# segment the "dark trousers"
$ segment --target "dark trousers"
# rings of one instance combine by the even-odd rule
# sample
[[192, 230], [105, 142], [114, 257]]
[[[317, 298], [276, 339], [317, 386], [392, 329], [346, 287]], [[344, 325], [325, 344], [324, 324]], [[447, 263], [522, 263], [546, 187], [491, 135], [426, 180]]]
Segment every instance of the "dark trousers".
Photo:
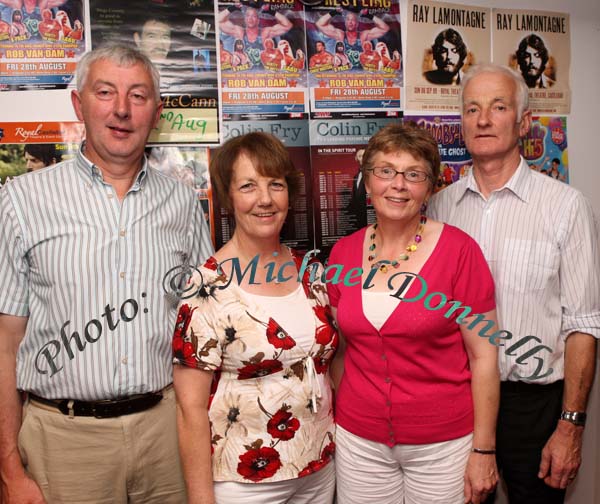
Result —
[[[556, 428], [562, 408], [563, 380], [546, 385], [540, 385], [521, 382], [502, 382], [500, 404], [497, 429], [497, 464], [508, 489], [509, 504], [563, 504], [566, 491], [552, 488], [545, 484], [538, 476], [542, 449]], [[487, 499], [486, 504], [494, 502], [495, 494]]]

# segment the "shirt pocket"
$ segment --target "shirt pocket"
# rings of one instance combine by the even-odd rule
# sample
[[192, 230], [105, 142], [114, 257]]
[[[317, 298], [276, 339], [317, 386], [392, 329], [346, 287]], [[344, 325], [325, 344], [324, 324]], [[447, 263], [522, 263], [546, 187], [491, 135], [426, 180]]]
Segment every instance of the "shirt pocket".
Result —
[[506, 239], [503, 244], [501, 255], [498, 259], [498, 270], [494, 276], [500, 289], [507, 289], [514, 292], [527, 293], [539, 291], [547, 288], [558, 279], [558, 271], [560, 259], [559, 251], [551, 242], [539, 240], [519, 239]]

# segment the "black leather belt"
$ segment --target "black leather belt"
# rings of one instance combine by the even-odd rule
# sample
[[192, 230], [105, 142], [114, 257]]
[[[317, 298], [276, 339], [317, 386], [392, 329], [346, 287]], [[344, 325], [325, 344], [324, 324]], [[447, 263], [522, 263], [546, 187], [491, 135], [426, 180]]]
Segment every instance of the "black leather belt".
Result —
[[501, 381], [501, 391], [511, 393], [526, 393], [530, 392], [535, 393], [542, 388], [549, 390], [560, 389], [564, 386], [564, 380], [561, 379], [548, 384], [539, 384], [534, 382], [514, 381]]
[[147, 410], [158, 404], [163, 399], [163, 392], [158, 392], [136, 395], [121, 399], [96, 401], [84, 401], [64, 399], [45, 399], [29, 392], [30, 400], [55, 408], [65, 415], [74, 416], [81, 416], [101, 418], [112, 418], [135, 413]]

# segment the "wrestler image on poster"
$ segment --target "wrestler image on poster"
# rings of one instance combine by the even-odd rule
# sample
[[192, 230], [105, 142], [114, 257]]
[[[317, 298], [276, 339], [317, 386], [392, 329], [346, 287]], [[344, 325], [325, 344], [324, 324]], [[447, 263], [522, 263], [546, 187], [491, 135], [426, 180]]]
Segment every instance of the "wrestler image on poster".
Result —
[[[81, 0], [0, 0], [0, 21], [9, 24], [11, 41], [42, 40], [53, 42], [63, 41], [67, 43], [83, 39], [83, 6]], [[79, 35], [75, 30], [80, 27]]]
[[[307, 9], [307, 34], [309, 38], [308, 51], [317, 51], [316, 41], [324, 41], [326, 51], [334, 55], [334, 65], [338, 70], [351, 70], [364, 71], [366, 63], [371, 72], [376, 65], [376, 70], [380, 70], [385, 67], [384, 60], [390, 63], [388, 68], [400, 69], [401, 56], [400, 28], [394, 16], [391, 12], [365, 8], [360, 6], [344, 8], [338, 6], [331, 9], [320, 7], [311, 10]], [[360, 57], [366, 52], [366, 56]]]
[[301, 10], [296, 10], [294, 5], [289, 6], [273, 2], [237, 1], [233, 3], [220, 2], [218, 16], [221, 47], [233, 54], [235, 53], [235, 44], [241, 41], [248, 61], [244, 65], [247, 69], [251, 68], [257, 71], [264, 69], [272, 71], [290, 71], [296, 73], [304, 67], [304, 35]]

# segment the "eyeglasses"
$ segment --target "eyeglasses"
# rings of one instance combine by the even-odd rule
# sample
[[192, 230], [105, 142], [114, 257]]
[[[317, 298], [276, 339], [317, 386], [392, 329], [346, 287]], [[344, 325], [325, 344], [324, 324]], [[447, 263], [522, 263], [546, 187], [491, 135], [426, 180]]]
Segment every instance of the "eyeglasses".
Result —
[[402, 175], [407, 182], [417, 183], [421, 183], [430, 178], [430, 175], [426, 172], [418, 170], [414, 170], [398, 171], [390, 167], [375, 167], [373, 168], [369, 168], [365, 171], [371, 171], [377, 177], [386, 180], [392, 180], [398, 175]]

